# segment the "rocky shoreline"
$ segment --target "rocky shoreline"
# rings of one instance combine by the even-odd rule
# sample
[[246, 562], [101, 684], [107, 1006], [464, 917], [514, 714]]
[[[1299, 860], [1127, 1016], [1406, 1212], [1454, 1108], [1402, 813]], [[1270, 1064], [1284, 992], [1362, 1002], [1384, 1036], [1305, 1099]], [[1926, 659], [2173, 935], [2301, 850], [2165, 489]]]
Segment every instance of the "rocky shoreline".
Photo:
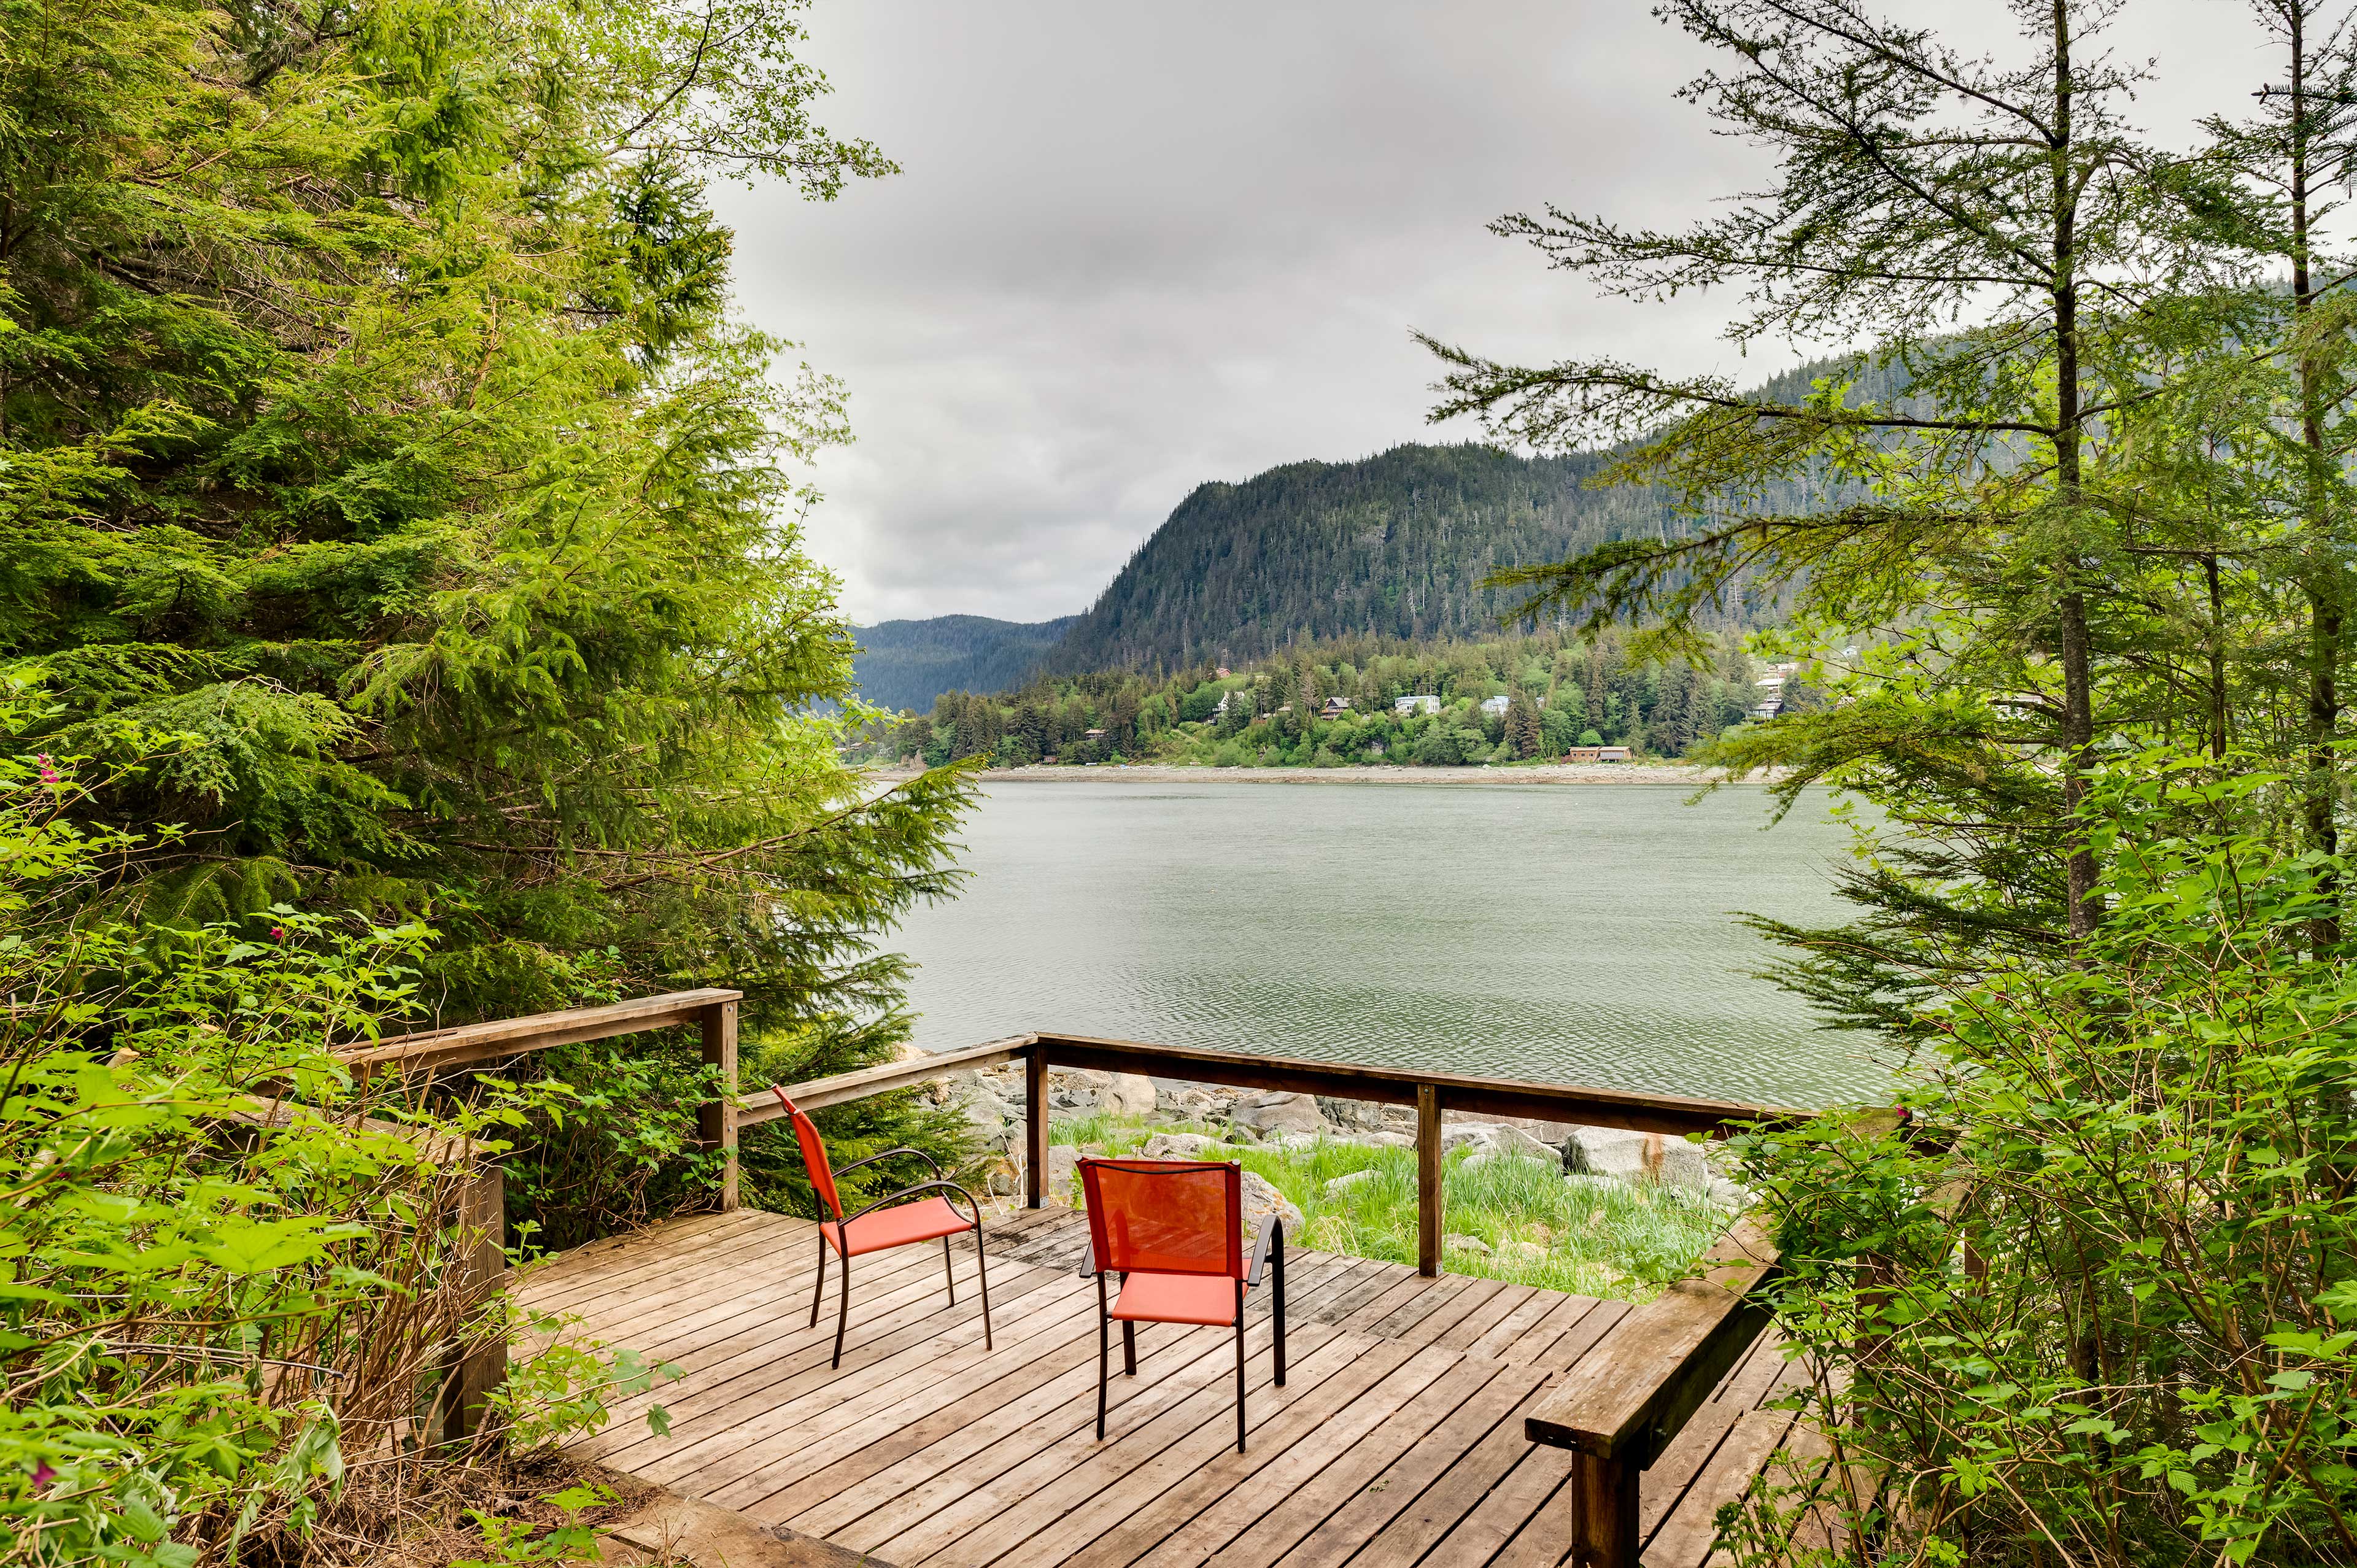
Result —
[[[1191, 1158], [1216, 1144], [1297, 1150], [1325, 1141], [1378, 1148], [1413, 1148], [1415, 1117], [1412, 1108], [1300, 1094], [1238, 1090], [1124, 1073], [1058, 1069], [1049, 1077], [1050, 1120], [1070, 1122], [1101, 1115], [1171, 1128], [1150, 1136], [1139, 1151], [1145, 1157]], [[1557, 1165], [1566, 1178], [1600, 1178], [1690, 1188], [1732, 1208], [1747, 1204], [1750, 1196], [1722, 1169], [1713, 1149], [1673, 1136], [1525, 1119], [1469, 1116], [1446, 1112], [1442, 1145], [1450, 1153], [1471, 1144], [1467, 1160], [1521, 1159]], [[953, 1075], [929, 1086], [934, 1102], [962, 1113], [992, 1163], [988, 1179], [993, 1192], [1009, 1196], [1023, 1190], [1025, 1069], [1020, 1062]], [[1049, 1153], [1049, 1191], [1060, 1201], [1071, 1201], [1077, 1158], [1095, 1146], [1058, 1144]], [[1268, 1183], [1247, 1172], [1247, 1209], [1277, 1212], [1297, 1227], [1302, 1218]]]
[[[981, 777], [988, 782], [1114, 782], [1155, 784], [1224, 782], [1346, 784], [1354, 783], [1406, 783], [1456, 786], [1633, 784], [1697, 788], [1729, 781], [1722, 770], [1675, 763], [1555, 764], [1493, 767], [1373, 765], [1332, 768], [1178, 766], [1164, 764], [1033, 766], [991, 769]], [[878, 780], [898, 781], [917, 776], [913, 769], [878, 768], [870, 771]], [[1770, 773], [1743, 782], [1773, 782]]]

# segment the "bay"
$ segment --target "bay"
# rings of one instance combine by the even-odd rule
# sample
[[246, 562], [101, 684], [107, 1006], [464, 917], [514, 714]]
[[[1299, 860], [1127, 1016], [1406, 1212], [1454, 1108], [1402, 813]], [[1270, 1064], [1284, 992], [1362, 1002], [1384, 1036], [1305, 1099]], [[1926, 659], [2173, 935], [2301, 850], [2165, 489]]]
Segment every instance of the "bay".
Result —
[[970, 879], [958, 897], [916, 911], [889, 944], [915, 960], [916, 1043], [935, 1051], [1025, 1031], [1076, 1034], [1802, 1106], [1867, 1095], [1886, 1079], [1859, 1035], [1823, 1030], [1800, 1001], [1755, 975], [1778, 950], [1737, 921], [1738, 909], [1803, 923], [1840, 919], [1826, 867], [1847, 855], [1848, 832], [1814, 801], [1770, 830], [1766, 791], [1731, 787], [1692, 804], [1683, 786], [1227, 782], [1181, 783], [995, 782], [963, 834]]

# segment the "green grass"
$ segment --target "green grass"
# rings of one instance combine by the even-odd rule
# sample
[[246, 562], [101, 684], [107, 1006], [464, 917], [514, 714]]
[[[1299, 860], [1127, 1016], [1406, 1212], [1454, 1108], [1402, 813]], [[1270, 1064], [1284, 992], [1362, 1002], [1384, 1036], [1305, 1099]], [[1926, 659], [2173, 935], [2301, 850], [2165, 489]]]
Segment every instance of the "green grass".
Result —
[[[1448, 1271], [1609, 1298], [1641, 1301], [1678, 1276], [1724, 1231], [1731, 1215], [1696, 1191], [1598, 1177], [1569, 1177], [1542, 1160], [1498, 1159], [1467, 1170], [1468, 1149], [1450, 1155], [1444, 1177], [1445, 1233], [1477, 1238], [1492, 1249], [1489, 1255], [1453, 1247], [1443, 1259]], [[1416, 1258], [1417, 1213], [1415, 1151], [1375, 1148], [1322, 1139], [1297, 1150], [1224, 1144], [1205, 1152], [1205, 1158], [1233, 1159], [1270, 1182], [1303, 1212], [1304, 1225], [1286, 1240], [1299, 1247], [1413, 1264]], [[1157, 1124], [1100, 1114], [1050, 1124], [1051, 1144], [1100, 1146], [1109, 1155], [1132, 1153], [1157, 1132], [1217, 1132], [1203, 1124]], [[1362, 1170], [1375, 1175], [1329, 1197], [1323, 1189], [1330, 1179]]]

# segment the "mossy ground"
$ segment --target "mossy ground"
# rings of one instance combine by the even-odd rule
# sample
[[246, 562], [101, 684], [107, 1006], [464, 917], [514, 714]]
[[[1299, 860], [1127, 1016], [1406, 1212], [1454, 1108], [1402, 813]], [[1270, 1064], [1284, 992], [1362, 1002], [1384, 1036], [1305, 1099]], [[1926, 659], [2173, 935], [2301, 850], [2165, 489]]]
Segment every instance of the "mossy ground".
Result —
[[[1467, 1167], [1471, 1150], [1460, 1149], [1448, 1155], [1444, 1182], [1445, 1231], [1481, 1240], [1491, 1251], [1452, 1247], [1445, 1260], [1448, 1271], [1607, 1298], [1641, 1301], [1684, 1273], [1729, 1222], [1729, 1213], [1697, 1191], [1599, 1177], [1568, 1176], [1543, 1161], [1502, 1158]], [[1302, 1211], [1305, 1224], [1287, 1241], [1309, 1249], [1413, 1264], [1416, 1259], [1417, 1217], [1415, 1152], [1322, 1139], [1301, 1149], [1222, 1144], [1202, 1157], [1235, 1160], [1270, 1182]], [[1218, 1136], [1218, 1128], [1097, 1115], [1051, 1124], [1051, 1144], [1100, 1146], [1107, 1154], [1133, 1153], [1156, 1133], [1191, 1131]], [[1362, 1170], [1375, 1174], [1329, 1197], [1325, 1186], [1336, 1177]]]

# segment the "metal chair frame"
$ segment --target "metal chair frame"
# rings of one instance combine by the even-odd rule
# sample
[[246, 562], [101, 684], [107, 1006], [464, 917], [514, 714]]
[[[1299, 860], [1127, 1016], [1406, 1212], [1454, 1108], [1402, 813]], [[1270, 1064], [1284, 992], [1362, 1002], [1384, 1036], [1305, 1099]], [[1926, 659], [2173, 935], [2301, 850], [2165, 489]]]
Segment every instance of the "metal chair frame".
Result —
[[[1244, 1310], [1247, 1292], [1260, 1284], [1265, 1264], [1272, 1286], [1274, 1385], [1282, 1389], [1286, 1383], [1283, 1228], [1274, 1213], [1262, 1219], [1243, 1274], [1226, 1276], [1233, 1280], [1236, 1377], [1236, 1452], [1246, 1452], [1246, 1390], [1247, 1369]], [[1092, 1235], [1084, 1251], [1079, 1273], [1095, 1276], [1098, 1295], [1100, 1340], [1096, 1435], [1101, 1442], [1106, 1434], [1110, 1357], [1111, 1304], [1105, 1277], [1114, 1271], [1097, 1267]], [[1132, 1160], [1081, 1161], [1082, 1165], [1103, 1163], [1131, 1174], [1172, 1174], [1204, 1169], [1200, 1162], [1172, 1163], [1168, 1173], [1156, 1173], [1147, 1168], [1159, 1162]], [[1135, 1327], [1136, 1320], [1121, 1319], [1124, 1375], [1137, 1375]], [[1226, 1222], [1240, 1227], [1242, 1213], [1230, 1213]], [[1121, 1281], [1125, 1286], [1130, 1273], [1121, 1271]]]
[[[819, 1226], [818, 1262], [808, 1327], [815, 1328], [823, 1299], [829, 1249], [839, 1248], [841, 1267], [838, 1319], [831, 1367], [839, 1369], [847, 1329], [850, 1264], [850, 1227], [862, 1218], [926, 1192], [938, 1191], [963, 1198], [972, 1218], [968, 1223], [976, 1245], [978, 1283], [987, 1352], [995, 1348], [987, 1293], [986, 1254], [982, 1218], [977, 1201], [962, 1187], [942, 1177], [940, 1163], [920, 1149], [900, 1146], [866, 1156], [837, 1169], [827, 1160], [828, 1183], [860, 1167], [903, 1154], [922, 1160], [933, 1173], [932, 1180], [914, 1184], [880, 1197], [855, 1214], [845, 1218], [838, 1200], [828, 1197], [816, 1181], [813, 1186], [835, 1217], [832, 1239], [824, 1220]], [[941, 1236], [950, 1305], [955, 1304], [952, 1240], [956, 1231]], [[808, 1120], [780, 1088], [772, 1088], [791, 1119]], [[822, 1159], [825, 1158], [824, 1145], [813, 1125], [811, 1132]]]

